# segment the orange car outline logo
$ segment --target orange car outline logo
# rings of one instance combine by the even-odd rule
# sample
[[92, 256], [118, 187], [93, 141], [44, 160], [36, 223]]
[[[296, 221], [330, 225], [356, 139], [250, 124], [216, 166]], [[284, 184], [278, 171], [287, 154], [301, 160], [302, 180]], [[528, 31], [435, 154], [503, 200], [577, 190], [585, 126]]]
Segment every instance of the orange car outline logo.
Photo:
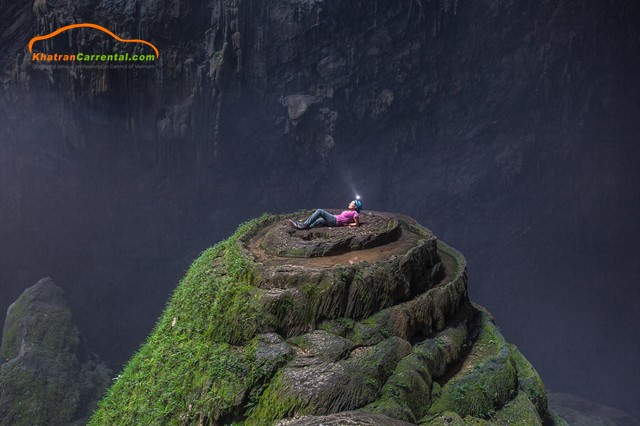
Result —
[[82, 23], [78, 24], [73, 24], [62, 27], [55, 31], [51, 33], [46, 35], [33, 37], [29, 42], [28, 47], [30, 53], [33, 53], [33, 44], [37, 41], [45, 40], [53, 37], [69, 29], [84, 27], [93, 28], [102, 31], [111, 36], [115, 39], [121, 42], [130, 43], [141, 43], [145, 44], [149, 46], [155, 51], [156, 57], [159, 57], [159, 51], [154, 45], [147, 41], [139, 39], [124, 39], [118, 36], [109, 30], [99, 25], [90, 23]]

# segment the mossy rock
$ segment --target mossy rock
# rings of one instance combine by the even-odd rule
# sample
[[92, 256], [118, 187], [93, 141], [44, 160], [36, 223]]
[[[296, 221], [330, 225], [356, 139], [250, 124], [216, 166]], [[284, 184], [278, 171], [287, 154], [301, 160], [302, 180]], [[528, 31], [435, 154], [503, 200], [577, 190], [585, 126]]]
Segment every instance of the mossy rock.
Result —
[[514, 398], [506, 404], [492, 417], [491, 422], [497, 425], [511, 425], [534, 426], [542, 426], [543, 423], [534, 404], [532, 403], [524, 392], [518, 392], [515, 398]]
[[[466, 423], [487, 419], [517, 394], [516, 369], [508, 347], [487, 313], [472, 307], [468, 297], [465, 258], [454, 249], [438, 241], [432, 233], [407, 216], [395, 215], [401, 233], [397, 239], [378, 246], [330, 256], [298, 258], [278, 256], [264, 250], [264, 235], [294, 215], [265, 215], [242, 225], [231, 238], [203, 252], [180, 283], [151, 335], [114, 383], [91, 420], [91, 424], [244, 424], [248, 425], [333, 423], [374, 424], [401, 424], [432, 421], [446, 411], [456, 411]], [[463, 358], [473, 366], [459, 371], [455, 367]], [[527, 388], [529, 372], [523, 362], [523, 388]], [[477, 329], [479, 334], [470, 348], [472, 332]]]
[[[191, 266], [174, 293], [157, 325], [145, 343], [127, 364], [102, 401], [90, 421], [92, 425], [119, 424], [196, 424], [200, 422], [221, 423], [240, 416], [262, 390], [278, 369], [288, 358], [288, 352], [281, 338], [269, 335], [271, 319], [261, 303], [261, 290], [252, 284], [258, 277], [250, 260], [240, 254], [237, 243], [239, 236], [256, 231], [257, 220], [242, 225], [236, 234], [228, 240], [205, 251]], [[269, 221], [269, 216], [259, 219]]]
[[354, 343], [347, 339], [323, 330], [318, 330], [289, 339], [289, 343], [295, 346], [296, 352], [302, 355], [310, 357], [314, 357], [321, 360], [329, 362], [335, 362], [346, 357], [354, 347]]
[[342, 426], [346, 425], [369, 426], [410, 426], [412, 424], [387, 416], [356, 411], [348, 411], [340, 413], [324, 416], [306, 416], [291, 420], [278, 422], [277, 426]]
[[383, 387], [381, 396], [378, 400], [364, 408], [365, 411], [383, 414], [395, 418], [414, 423], [425, 415], [431, 403], [432, 376], [441, 375], [448, 367], [459, 359], [463, 352], [467, 341], [467, 323], [471, 308], [465, 310], [461, 310], [459, 316], [444, 330], [432, 337], [426, 338], [413, 346], [413, 352], [398, 363], [396, 368]]
[[287, 417], [305, 415], [323, 415], [356, 409], [375, 400], [382, 386], [400, 360], [410, 352], [410, 344], [397, 338], [390, 338], [374, 346], [358, 348], [336, 362], [329, 362], [323, 357], [307, 352], [302, 353], [287, 364], [265, 392], [250, 416], [247, 420], [247, 424], [259, 424], [273, 422]]
[[72, 320], [72, 315], [65, 300], [63, 290], [50, 279], [46, 278], [26, 290], [8, 310], [3, 336], [2, 353], [8, 360], [0, 365], [0, 423], [14, 426], [39, 424], [62, 425], [74, 425], [85, 424], [96, 403], [108, 385], [110, 378], [110, 371], [86, 346]]
[[513, 344], [507, 344], [516, 368], [518, 377], [518, 386], [520, 390], [526, 394], [528, 398], [534, 405], [538, 413], [543, 413], [543, 417], [549, 417], [545, 415], [548, 409], [547, 393], [543, 382], [539, 375], [533, 367]]
[[419, 295], [413, 299], [382, 310], [363, 321], [355, 324], [353, 329], [348, 332], [347, 337], [351, 339], [357, 344], [370, 344], [392, 335], [411, 341], [417, 335], [428, 335], [438, 331], [444, 329], [448, 321], [456, 315], [458, 311], [468, 303], [468, 299], [466, 275], [461, 275], [448, 282], [436, 286]]
[[466, 416], [463, 418], [458, 414], [454, 412], [446, 412], [435, 415], [429, 416], [418, 423], [422, 426], [495, 426], [494, 424], [486, 420], [477, 418], [470, 416]]
[[434, 401], [429, 410], [433, 414], [449, 411], [456, 412], [462, 416], [487, 417], [492, 414], [501, 406], [511, 399], [517, 389], [517, 373], [504, 338], [495, 325], [484, 313], [478, 311], [478, 336], [469, 353], [453, 376], [440, 378], [442, 385], [439, 395], [434, 395]]
[[421, 410], [427, 408], [431, 402], [431, 387], [432, 383], [431, 376], [425, 364], [417, 354], [413, 353], [400, 361], [392, 374], [383, 387], [381, 398], [363, 408], [365, 411], [382, 414], [394, 418], [413, 423], [420, 417]]
[[562, 423], [549, 422], [543, 423], [535, 407], [523, 392], [518, 392], [515, 398], [509, 401], [488, 420], [467, 415], [463, 418], [459, 413], [449, 411], [435, 415], [428, 416], [421, 421], [419, 425], [426, 426], [447, 426], [451, 425], [466, 426], [504, 426], [519, 425], [526, 426], [559, 425]]
[[569, 424], [561, 417], [556, 413], [552, 411], [550, 411], [551, 421], [550, 425], [557, 426], [569, 426]]
[[64, 298], [64, 292], [49, 279], [43, 279], [25, 291], [8, 309], [4, 327], [0, 355], [7, 360], [15, 358], [27, 347], [31, 347], [31, 350], [47, 353], [74, 352], [77, 348], [79, 343], [78, 330], [72, 322], [72, 316]]
[[[275, 331], [288, 337], [314, 329], [324, 320], [340, 318], [364, 319], [381, 310], [410, 299], [441, 282], [444, 272], [440, 260], [436, 238], [430, 231], [417, 225], [412, 219], [402, 216], [394, 218], [402, 229], [401, 238], [382, 248], [358, 251], [358, 261], [352, 261], [351, 253], [346, 256], [334, 256], [329, 259], [311, 259], [295, 260], [268, 255], [260, 249], [261, 236], [264, 229], [285, 223], [287, 215], [257, 222], [254, 232], [248, 232], [236, 239], [236, 250], [249, 262], [257, 277], [255, 284], [263, 290], [262, 294], [267, 311], [273, 316], [272, 323], [277, 324]], [[350, 232], [358, 232], [356, 227]], [[460, 284], [466, 287], [466, 281]]]

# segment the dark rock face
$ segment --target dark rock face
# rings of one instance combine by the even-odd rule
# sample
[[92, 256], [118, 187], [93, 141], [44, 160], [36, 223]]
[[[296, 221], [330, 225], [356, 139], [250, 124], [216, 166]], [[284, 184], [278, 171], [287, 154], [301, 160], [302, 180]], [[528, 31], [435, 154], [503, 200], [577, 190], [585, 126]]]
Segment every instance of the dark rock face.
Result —
[[54, 425], [85, 424], [97, 401], [101, 397], [109, 382], [109, 370], [96, 356], [88, 351], [72, 321], [62, 290], [46, 277], [25, 291], [9, 308], [3, 332], [1, 354], [7, 361], [0, 366], [0, 423], [4, 425]]
[[[597, 97], [605, 104], [611, 101], [605, 93], [613, 87], [606, 77], [587, 80], [592, 65], [589, 48], [604, 54], [604, 41], [594, 32], [602, 14], [622, 23], [633, 18], [635, 10], [627, 2], [614, 10], [607, 5], [586, 7], [580, 1], [566, 0], [547, 8], [511, 1], [498, 7], [490, 2], [418, 1], [379, 2], [330, 0], [302, 2], [224, 0], [193, 5], [178, 1], [174, 6], [144, 0], [135, 6], [124, 2], [61, 2], [33, 7], [26, 3], [12, 3], [4, 9], [0, 21], [13, 23], [4, 33], [8, 41], [2, 52], [9, 93], [22, 87], [32, 91], [55, 86], [72, 111], [88, 108], [110, 114], [111, 138], [135, 138], [140, 154], [154, 160], [163, 174], [182, 173], [193, 163], [204, 167], [219, 158], [230, 165], [254, 152], [247, 169], [263, 161], [273, 163], [291, 147], [300, 166], [314, 170], [326, 168], [337, 155], [366, 153], [362, 145], [375, 138], [387, 141], [364, 157], [377, 166], [391, 165], [415, 151], [419, 138], [447, 142], [451, 156], [481, 142], [488, 144], [483, 155], [495, 159], [500, 179], [510, 181], [521, 172], [523, 158], [534, 148], [539, 133], [558, 120], [553, 116], [562, 112], [569, 132], [580, 132], [576, 122], [568, 119], [570, 105]], [[40, 71], [32, 69], [32, 60], [19, 42], [40, 33], [77, 21], [98, 21], [124, 35], [145, 34], [161, 48], [160, 65], [155, 72], [131, 71], [126, 78], [118, 71], [106, 70], [85, 74], [66, 70]], [[99, 50], [114, 43], [99, 33], [81, 30], [39, 48], [59, 47]], [[73, 115], [58, 128], [60, 140], [72, 139], [74, 144], [105, 143], [100, 138], [92, 140], [89, 129]], [[580, 121], [604, 106], [589, 102], [574, 113]], [[469, 181], [446, 185], [454, 192], [468, 191], [483, 175]], [[569, 89], [567, 101], [550, 99], [558, 89]], [[608, 56], [639, 48], [635, 45], [618, 45]], [[146, 102], [132, 102], [129, 93], [135, 91]], [[506, 22], [510, 25], [500, 33], [491, 26]], [[125, 105], [124, 112], [116, 113], [116, 105]], [[556, 107], [550, 112], [544, 108], [545, 102]], [[244, 110], [250, 101], [259, 108]], [[240, 150], [230, 145], [240, 138]], [[178, 149], [177, 141], [191, 141]], [[129, 124], [118, 131], [121, 119]], [[348, 149], [355, 138], [357, 150]], [[441, 154], [436, 145], [431, 154]], [[251, 138], [259, 130], [261, 138]], [[568, 22], [575, 15], [582, 19]]]
[[[293, 231], [287, 221], [272, 222], [255, 235], [242, 236], [244, 256], [255, 258], [260, 264], [258, 271], [261, 278], [260, 287], [264, 288], [263, 301], [274, 314], [283, 328], [278, 331], [287, 336], [315, 327], [324, 319], [340, 317], [363, 319], [379, 311], [410, 299], [436, 285], [445, 274], [438, 250], [435, 236], [408, 217], [389, 215], [383, 216], [375, 213], [364, 217], [365, 225], [355, 228], [346, 227], [306, 231]], [[306, 238], [312, 233], [321, 233], [325, 236], [320, 244], [326, 248], [323, 255], [307, 256], [300, 259], [292, 258], [291, 252], [307, 252], [310, 246]], [[464, 286], [460, 284], [456, 290], [455, 305], [460, 305], [467, 296]], [[418, 321], [413, 330], [431, 326]], [[339, 255], [331, 255], [335, 246], [340, 246]], [[394, 321], [392, 315], [384, 321]], [[283, 248], [277, 247], [276, 243], [283, 243]], [[265, 244], [272, 248], [263, 251]], [[317, 247], [313, 240], [310, 247]], [[388, 261], [383, 267], [380, 261]]]

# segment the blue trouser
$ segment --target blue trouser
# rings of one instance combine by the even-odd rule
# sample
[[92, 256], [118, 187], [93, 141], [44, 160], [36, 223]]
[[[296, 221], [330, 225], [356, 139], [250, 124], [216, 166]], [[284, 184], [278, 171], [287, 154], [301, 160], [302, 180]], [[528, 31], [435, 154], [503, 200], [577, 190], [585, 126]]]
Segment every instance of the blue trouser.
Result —
[[304, 221], [304, 224], [310, 228], [314, 228], [320, 226], [330, 226], [335, 227], [337, 224], [336, 217], [333, 215], [321, 209], [317, 209], [315, 212]]

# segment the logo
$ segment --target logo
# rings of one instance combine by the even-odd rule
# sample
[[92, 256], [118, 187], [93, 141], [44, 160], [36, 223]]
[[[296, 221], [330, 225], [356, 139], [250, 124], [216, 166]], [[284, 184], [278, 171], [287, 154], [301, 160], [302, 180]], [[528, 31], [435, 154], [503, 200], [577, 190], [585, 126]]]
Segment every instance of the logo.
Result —
[[[159, 56], [159, 52], [156, 46], [146, 40], [136, 39], [125, 39], [120, 37], [109, 30], [99, 25], [91, 23], [80, 23], [65, 26], [60, 28], [55, 31], [45, 35], [33, 37], [29, 42], [28, 47], [33, 62], [44, 63], [61, 62], [84, 63], [89, 62], [93, 63], [100, 62], [106, 63], [119, 62], [126, 62], [149, 63], [155, 61]], [[154, 53], [142, 54], [130, 54], [129, 52], [103, 53], [70, 52], [60, 53], [49, 53], [33, 52], [34, 43], [45, 40], [50, 39], [64, 32], [76, 28], [94, 28], [107, 34], [117, 41], [123, 43], [134, 43], [147, 45], [152, 49]]]

